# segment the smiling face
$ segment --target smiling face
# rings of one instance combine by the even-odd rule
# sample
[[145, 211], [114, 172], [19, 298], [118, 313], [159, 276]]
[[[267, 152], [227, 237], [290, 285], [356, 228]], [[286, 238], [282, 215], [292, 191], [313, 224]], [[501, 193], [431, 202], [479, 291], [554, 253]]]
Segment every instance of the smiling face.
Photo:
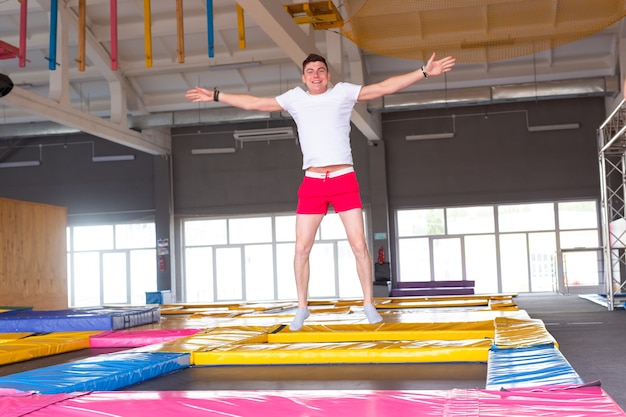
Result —
[[330, 73], [329, 73], [325, 63], [321, 61], [313, 61], [307, 63], [304, 67], [302, 78], [303, 83], [307, 86], [308, 90], [311, 95], [323, 94], [327, 91], [330, 78]]

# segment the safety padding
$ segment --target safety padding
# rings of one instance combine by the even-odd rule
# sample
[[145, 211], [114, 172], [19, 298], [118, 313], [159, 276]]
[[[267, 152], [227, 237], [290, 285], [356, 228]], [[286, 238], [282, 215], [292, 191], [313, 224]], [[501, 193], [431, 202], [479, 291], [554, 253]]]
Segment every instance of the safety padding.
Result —
[[148, 329], [144, 330], [121, 330], [101, 332], [90, 337], [90, 347], [95, 348], [128, 347], [138, 347], [169, 342], [195, 334], [201, 331], [201, 329]]
[[299, 364], [384, 363], [425, 363], [484, 362], [488, 361], [488, 352], [492, 345], [492, 340], [470, 340], [458, 341], [387, 341], [344, 343], [306, 343], [284, 344], [280, 343], [248, 344], [226, 346], [203, 352], [197, 351], [192, 352], [192, 363], [196, 365], [240, 365]]
[[15, 389], [21, 391], [34, 391], [46, 394], [68, 393], [82, 391], [105, 391], [121, 389], [189, 366], [189, 355], [174, 353], [152, 353], [123, 352], [111, 354], [101, 355], [74, 362], [37, 369], [0, 377], [0, 387]]
[[518, 387], [525, 387], [572, 384], [583, 384], [582, 380], [569, 363], [554, 345], [544, 345], [531, 347], [502, 349], [494, 347], [489, 354], [488, 368], [486, 385], [486, 389], [496, 389]]
[[309, 391], [165, 391], [152, 393], [127, 391], [123, 392], [101, 392], [48, 395], [25, 393], [10, 394], [0, 389], [0, 410], [3, 415], [49, 417], [69, 416], [76, 417], [111, 416], [128, 417], [132, 416], [187, 417], [223, 416], [256, 417], [260, 416], [357, 417], [373, 416], [380, 417], [415, 416], [445, 417], [492, 416], [611, 417], [626, 417], [617, 404], [598, 386], [572, 387], [566, 386], [498, 391], [467, 389], [421, 391], [331, 390]]
[[[132, 351], [141, 352], [199, 352], [208, 351], [227, 346], [236, 346], [242, 344], [260, 344], [267, 343], [267, 337], [268, 333], [274, 331], [279, 326], [267, 327], [243, 326], [237, 326], [235, 327], [222, 327], [207, 329], [190, 336], [174, 340], [166, 343], [151, 345], [135, 349]], [[196, 364], [194, 363], [192, 357], [192, 364]]]
[[33, 334], [32, 332], [18, 332], [14, 333], [0, 333], [0, 343], [4, 343], [13, 341], [24, 338]]
[[[53, 333], [40, 335], [32, 335], [15, 339], [4, 343], [0, 343], [0, 365], [25, 361], [36, 358], [89, 348], [89, 337], [98, 332], [57, 332]], [[15, 333], [17, 335], [24, 333]]]
[[37, 332], [42, 333], [99, 330], [114, 330], [125, 329], [140, 325], [160, 322], [160, 311], [158, 306], [151, 307], [128, 307], [57, 310], [19, 310], [0, 313], [0, 332]]
[[394, 323], [364, 324], [360, 325], [350, 324], [306, 325], [300, 331], [292, 332], [286, 327], [280, 331], [268, 334], [268, 343], [339, 342], [391, 341], [444, 340], [493, 339], [494, 335], [493, 321], [486, 320], [477, 322], [443, 323]]
[[558, 348], [557, 342], [551, 334], [546, 329], [543, 321], [536, 319], [519, 319], [508, 317], [499, 317], [494, 320], [495, 330], [495, 345], [499, 348], [514, 348], [535, 346], [542, 345], [553, 345]]

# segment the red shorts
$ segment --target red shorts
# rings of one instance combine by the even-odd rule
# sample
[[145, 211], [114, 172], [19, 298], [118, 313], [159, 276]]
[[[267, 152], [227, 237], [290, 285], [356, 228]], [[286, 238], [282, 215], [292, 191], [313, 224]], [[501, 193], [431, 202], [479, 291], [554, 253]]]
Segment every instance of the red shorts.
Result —
[[304, 177], [302, 182], [298, 191], [298, 204], [296, 214], [326, 214], [331, 203], [337, 213], [357, 208], [362, 208], [362, 204], [359, 191], [359, 187], [355, 171], [335, 177], [314, 178], [307, 176]]

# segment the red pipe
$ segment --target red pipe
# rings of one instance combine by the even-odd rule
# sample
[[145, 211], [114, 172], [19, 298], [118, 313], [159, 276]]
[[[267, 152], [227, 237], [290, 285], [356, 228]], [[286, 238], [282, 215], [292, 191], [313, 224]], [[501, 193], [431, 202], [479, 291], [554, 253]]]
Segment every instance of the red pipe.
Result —
[[115, 71], [118, 69], [118, 44], [117, 21], [117, 0], [110, 0], [110, 20], [111, 54], [111, 69]]
[[20, 35], [19, 44], [19, 67], [25, 67], [26, 61], [26, 46], [27, 24], [27, 0], [21, 0], [20, 15], [20, 26], [19, 37]]

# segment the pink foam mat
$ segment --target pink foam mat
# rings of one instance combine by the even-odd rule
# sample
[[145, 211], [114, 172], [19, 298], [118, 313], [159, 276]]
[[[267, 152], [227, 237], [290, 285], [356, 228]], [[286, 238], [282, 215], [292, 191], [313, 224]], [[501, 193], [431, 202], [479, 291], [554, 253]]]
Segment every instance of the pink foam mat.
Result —
[[163, 343], [198, 333], [201, 329], [148, 329], [144, 330], [129, 330], [107, 331], [90, 337], [90, 347], [95, 348], [124, 347], [140, 347], [154, 344]]
[[153, 416], [166, 417], [261, 417], [300, 417], [327, 417], [331, 416], [352, 417], [395, 417], [400, 416], [423, 417], [494, 417], [498, 416], [535, 417], [547, 416], [556, 417], [625, 417], [626, 415], [599, 386], [562, 386], [517, 389], [502, 391], [459, 389], [444, 391], [230, 391], [98, 392], [60, 396], [41, 395], [34, 393], [4, 393], [0, 389], [0, 414], [4, 417], [92, 417], [96, 416], [121, 417]]

